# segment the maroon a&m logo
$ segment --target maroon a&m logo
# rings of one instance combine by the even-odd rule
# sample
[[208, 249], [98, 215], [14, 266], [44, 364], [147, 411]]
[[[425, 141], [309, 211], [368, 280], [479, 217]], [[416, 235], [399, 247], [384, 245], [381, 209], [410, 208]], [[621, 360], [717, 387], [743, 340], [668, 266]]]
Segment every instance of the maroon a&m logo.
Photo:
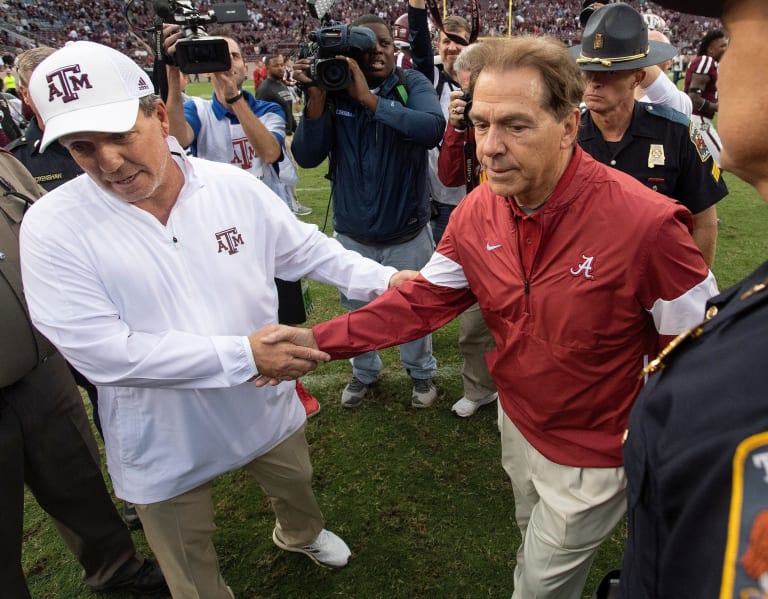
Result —
[[80, 98], [76, 92], [82, 89], [88, 89], [93, 88], [86, 73], [81, 73], [81, 69], [80, 65], [71, 65], [53, 71], [45, 77], [49, 87], [49, 102], [53, 102], [56, 99], [61, 99], [65, 104]]

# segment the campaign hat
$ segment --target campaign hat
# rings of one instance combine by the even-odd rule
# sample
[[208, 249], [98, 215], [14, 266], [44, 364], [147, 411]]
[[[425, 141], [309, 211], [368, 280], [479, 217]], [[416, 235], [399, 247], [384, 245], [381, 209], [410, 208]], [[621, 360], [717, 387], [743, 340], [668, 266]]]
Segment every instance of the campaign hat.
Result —
[[606, 5], [596, 10], [589, 19], [584, 30], [581, 44], [572, 48], [571, 52], [581, 70], [588, 71], [613, 71], [638, 69], [659, 64], [675, 56], [677, 52], [675, 47], [666, 43], [648, 40], [648, 26], [642, 15], [629, 5], [622, 3]]
[[44, 129], [40, 148], [41, 152], [51, 143], [63, 136], [80, 132], [97, 132], [116, 133], [128, 131], [136, 124], [140, 98], [154, 93], [154, 87], [148, 74], [129, 57], [112, 48], [91, 41], [78, 41], [69, 43], [49, 56], [36, 67], [29, 81], [29, 92], [44, 124]]

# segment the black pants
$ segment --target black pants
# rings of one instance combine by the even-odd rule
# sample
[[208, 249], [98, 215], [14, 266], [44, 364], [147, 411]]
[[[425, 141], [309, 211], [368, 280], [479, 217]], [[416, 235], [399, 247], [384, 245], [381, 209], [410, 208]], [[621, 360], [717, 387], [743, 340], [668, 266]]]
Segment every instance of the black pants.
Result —
[[26, 483], [41, 507], [52, 517], [61, 537], [83, 567], [85, 584], [95, 589], [101, 588], [111, 581], [132, 575], [141, 565], [129, 533], [112, 503], [100, 470], [98, 451], [79, 392], [63, 358], [56, 354], [18, 382], [0, 389], [0, 578], [3, 597], [28, 598], [29, 594], [21, 565], [21, 551], [24, 509], [24, 487]]
[[76, 384], [85, 390], [92, 406], [92, 416], [94, 424], [102, 440], [104, 440], [103, 432], [99, 417], [98, 400], [98, 394], [96, 386], [70, 364], [68, 364], [69, 369], [75, 380]]

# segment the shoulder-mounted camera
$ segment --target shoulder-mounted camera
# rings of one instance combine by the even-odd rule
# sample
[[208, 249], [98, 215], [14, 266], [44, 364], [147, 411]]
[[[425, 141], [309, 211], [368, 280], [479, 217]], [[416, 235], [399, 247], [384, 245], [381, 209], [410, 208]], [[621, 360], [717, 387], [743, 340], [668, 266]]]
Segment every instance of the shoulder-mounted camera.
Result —
[[355, 54], [374, 50], [377, 42], [375, 34], [368, 28], [336, 23], [328, 16], [335, 0], [308, 0], [308, 7], [311, 15], [321, 20], [321, 27], [308, 35], [309, 40], [300, 46], [299, 58], [315, 57], [310, 69], [310, 76], [316, 85], [327, 92], [336, 92], [347, 88], [351, 82], [351, 75], [347, 61], [336, 56], [351, 56]]
[[376, 46], [376, 36], [371, 29], [364, 27], [359, 27], [342, 24], [330, 24], [310, 33], [309, 42], [302, 45], [300, 52], [300, 58], [314, 57], [315, 59], [311, 66], [310, 75], [315, 83], [322, 89], [328, 92], [340, 91], [347, 88], [351, 82], [351, 75], [348, 64], [343, 58], [336, 58], [340, 55], [350, 56], [356, 53], [372, 51]]

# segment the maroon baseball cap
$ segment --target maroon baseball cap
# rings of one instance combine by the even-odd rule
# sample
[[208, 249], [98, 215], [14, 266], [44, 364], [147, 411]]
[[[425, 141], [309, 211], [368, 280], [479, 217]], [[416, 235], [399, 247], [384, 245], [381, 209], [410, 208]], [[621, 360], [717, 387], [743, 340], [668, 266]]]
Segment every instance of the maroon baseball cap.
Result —
[[726, 0], [654, 0], [654, 3], [669, 9], [694, 15], [720, 18]]

